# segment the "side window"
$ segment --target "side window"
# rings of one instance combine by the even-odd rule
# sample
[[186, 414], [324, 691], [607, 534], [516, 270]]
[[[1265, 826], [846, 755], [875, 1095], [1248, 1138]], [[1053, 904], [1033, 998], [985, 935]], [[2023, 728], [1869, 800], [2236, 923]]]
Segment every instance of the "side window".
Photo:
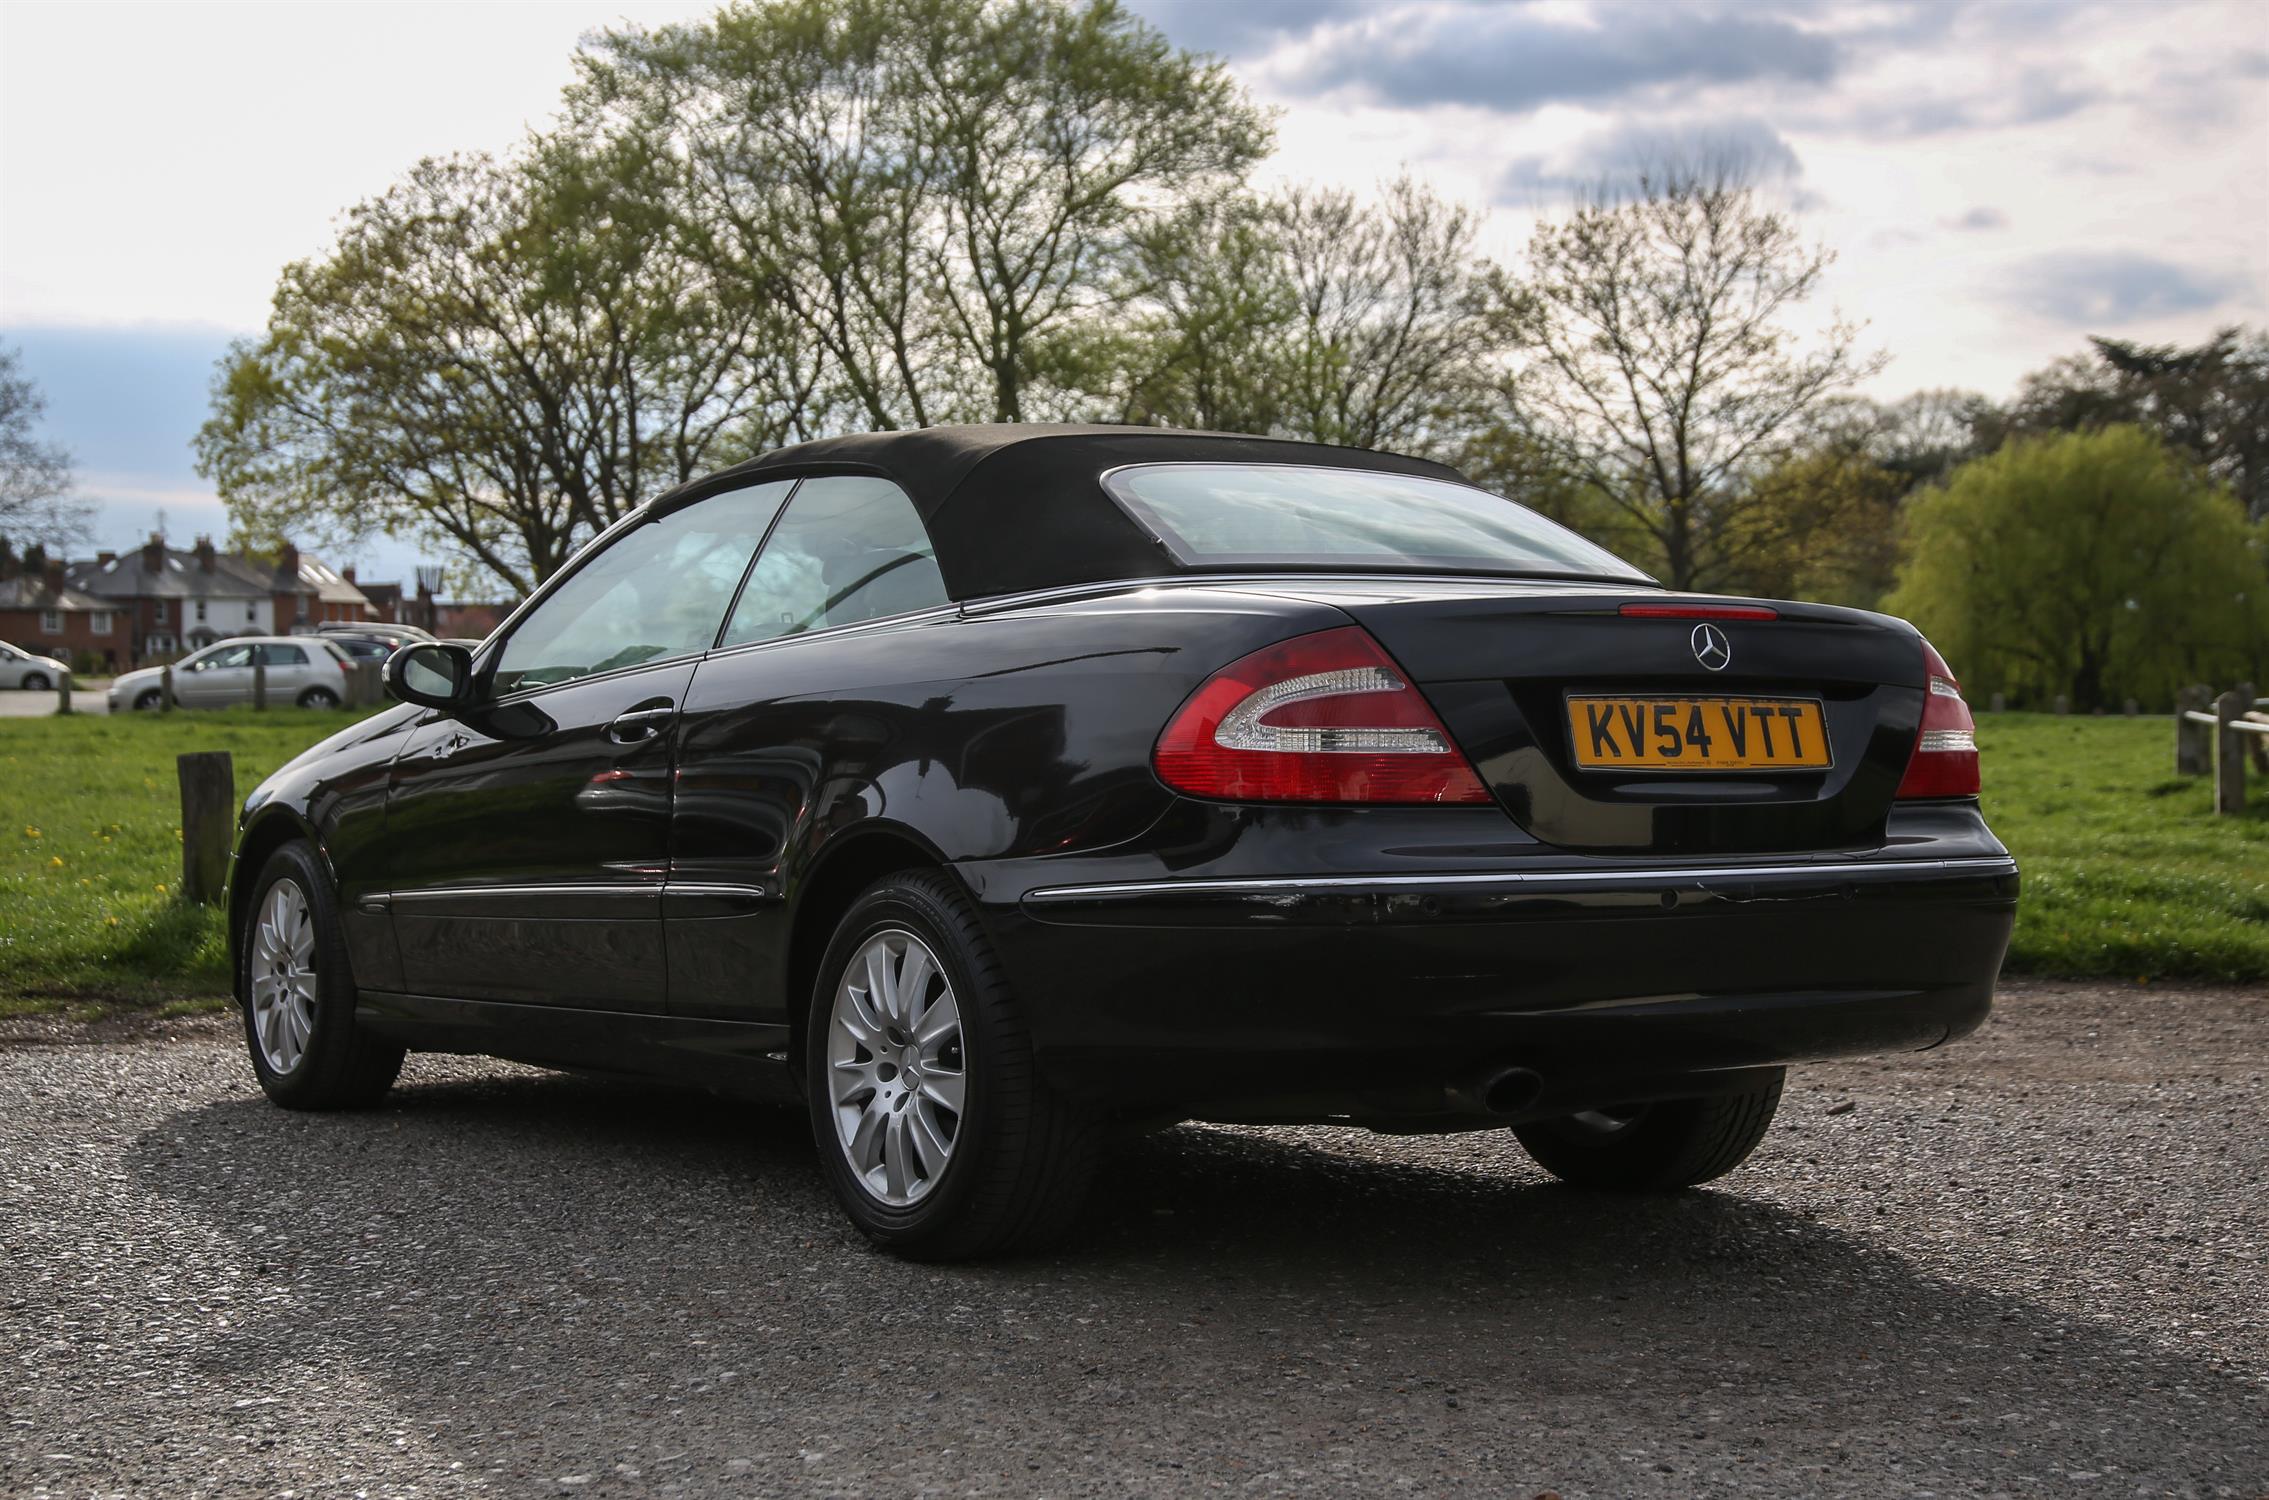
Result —
[[290, 666], [303, 666], [308, 663], [305, 649], [294, 645], [264, 644], [256, 647], [258, 663], [271, 667]]
[[194, 670], [204, 671], [228, 668], [250, 667], [252, 649], [251, 645], [237, 645], [218, 648], [199, 658], [194, 665]]
[[805, 480], [765, 546], [735, 606], [722, 643], [728, 645], [760, 641], [944, 604], [948, 601], [927, 533], [908, 496], [887, 480], [862, 476], [830, 476]]
[[708, 648], [754, 550], [794, 484], [784, 479], [713, 497], [628, 530], [574, 574], [522, 621], [502, 648], [493, 689], [497, 694], [559, 682]]

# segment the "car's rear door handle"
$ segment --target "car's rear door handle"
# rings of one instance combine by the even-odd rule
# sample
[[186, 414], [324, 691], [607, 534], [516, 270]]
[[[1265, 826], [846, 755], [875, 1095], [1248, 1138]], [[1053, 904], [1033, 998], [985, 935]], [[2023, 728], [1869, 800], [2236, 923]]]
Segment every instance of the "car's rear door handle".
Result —
[[676, 709], [673, 703], [664, 702], [659, 704], [636, 707], [623, 713], [610, 722], [607, 732], [609, 739], [617, 743], [630, 744], [650, 740], [663, 731], [675, 715]]

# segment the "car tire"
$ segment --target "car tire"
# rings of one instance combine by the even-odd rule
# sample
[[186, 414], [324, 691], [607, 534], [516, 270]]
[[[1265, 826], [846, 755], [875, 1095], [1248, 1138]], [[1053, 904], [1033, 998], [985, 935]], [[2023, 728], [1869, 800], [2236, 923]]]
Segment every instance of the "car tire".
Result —
[[968, 898], [948, 875], [928, 870], [890, 876], [862, 893], [843, 917], [818, 969], [805, 1032], [806, 1091], [823, 1172], [852, 1221], [875, 1244], [910, 1258], [942, 1261], [1035, 1247], [1060, 1235], [1074, 1221], [1095, 1167], [1096, 1126], [1039, 1079], [1021, 1009]]
[[257, 878], [239, 939], [237, 987], [253, 1068], [263, 1090], [274, 1104], [293, 1109], [321, 1110], [368, 1107], [393, 1085], [403, 1063], [406, 1049], [371, 1035], [356, 1023], [354, 985], [329, 877], [307, 844], [294, 841], [271, 855]]
[[1785, 1070], [1776, 1070], [1766, 1084], [1736, 1093], [1655, 1102], [1609, 1113], [1599, 1111], [1512, 1126], [1513, 1132], [1532, 1158], [1553, 1175], [1574, 1186], [1629, 1191], [1660, 1191], [1692, 1186], [1722, 1177], [1740, 1165], [1762, 1139], [1774, 1118], [1785, 1080]]
[[321, 687], [314, 687], [303, 692], [296, 701], [299, 707], [306, 709], [332, 709], [339, 706], [341, 699], [338, 694], [329, 689]]
[[49, 678], [42, 672], [28, 672], [21, 678], [18, 685], [20, 689], [27, 691], [46, 691], [52, 686]]
[[139, 693], [133, 701], [132, 706], [135, 711], [153, 711], [162, 706], [163, 694], [161, 689], [152, 688]]

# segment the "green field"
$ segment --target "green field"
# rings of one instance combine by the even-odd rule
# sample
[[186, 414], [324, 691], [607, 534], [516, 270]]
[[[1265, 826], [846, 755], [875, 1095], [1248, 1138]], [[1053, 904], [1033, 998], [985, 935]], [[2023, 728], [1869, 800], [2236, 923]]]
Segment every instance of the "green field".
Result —
[[[211, 1004], [229, 989], [219, 915], [179, 901], [180, 852], [175, 753], [218, 748], [233, 752], [240, 795], [291, 755], [353, 719], [349, 713], [233, 710], [173, 715], [0, 720], [0, 1012], [107, 1001], [159, 1007]], [[2050, 976], [2269, 981], [2269, 781], [2255, 782], [2256, 804], [2243, 818], [2211, 817], [2207, 781], [2174, 778], [2169, 721], [2006, 714], [1984, 718], [1981, 728], [1988, 815], [2024, 864], [2026, 889], [2009, 969]]]
[[219, 912], [183, 904], [177, 893], [181, 874], [180, 807], [174, 755], [203, 749], [232, 752], [239, 797], [299, 751], [356, 719], [356, 711], [238, 710], [0, 720], [0, 1013], [102, 1000], [161, 1007], [212, 1004], [230, 988]]

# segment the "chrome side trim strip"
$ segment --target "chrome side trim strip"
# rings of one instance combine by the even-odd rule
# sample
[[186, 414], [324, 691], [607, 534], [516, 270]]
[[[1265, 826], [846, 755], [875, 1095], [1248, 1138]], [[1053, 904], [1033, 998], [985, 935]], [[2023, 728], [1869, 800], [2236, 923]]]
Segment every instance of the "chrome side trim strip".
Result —
[[364, 904], [389, 901], [396, 905], [490, 897], [613, 897], [646, 901], [661, 896], [721, 896], [763, 901], [778, 899], [766, 888], [758, 885], [668, 882], [642, 885], [573, 883], [433, 887], [410, 891], [397, 891], [386, 897], [364, 897]]
[[1178, 881], [1152, 881], [1040, 888], [1025, 894], [1027, 902], [1062, 902], [1104, 897], [1174, 894], [1262, 894], [1305, 891], [1378, 890], [1464, 886], [1540, 889], [1597, 884], [1641, 886], [1730, 879], [1844, 877], [1862, 875], [1962, 874], [1966, 875], [2017, 874], [2016, 860], [2002, 855], [1941, 859], [1892, 860], [1801, 865], [1773, 864], [1703, 867], [1324, 877], [1207, 877]]

